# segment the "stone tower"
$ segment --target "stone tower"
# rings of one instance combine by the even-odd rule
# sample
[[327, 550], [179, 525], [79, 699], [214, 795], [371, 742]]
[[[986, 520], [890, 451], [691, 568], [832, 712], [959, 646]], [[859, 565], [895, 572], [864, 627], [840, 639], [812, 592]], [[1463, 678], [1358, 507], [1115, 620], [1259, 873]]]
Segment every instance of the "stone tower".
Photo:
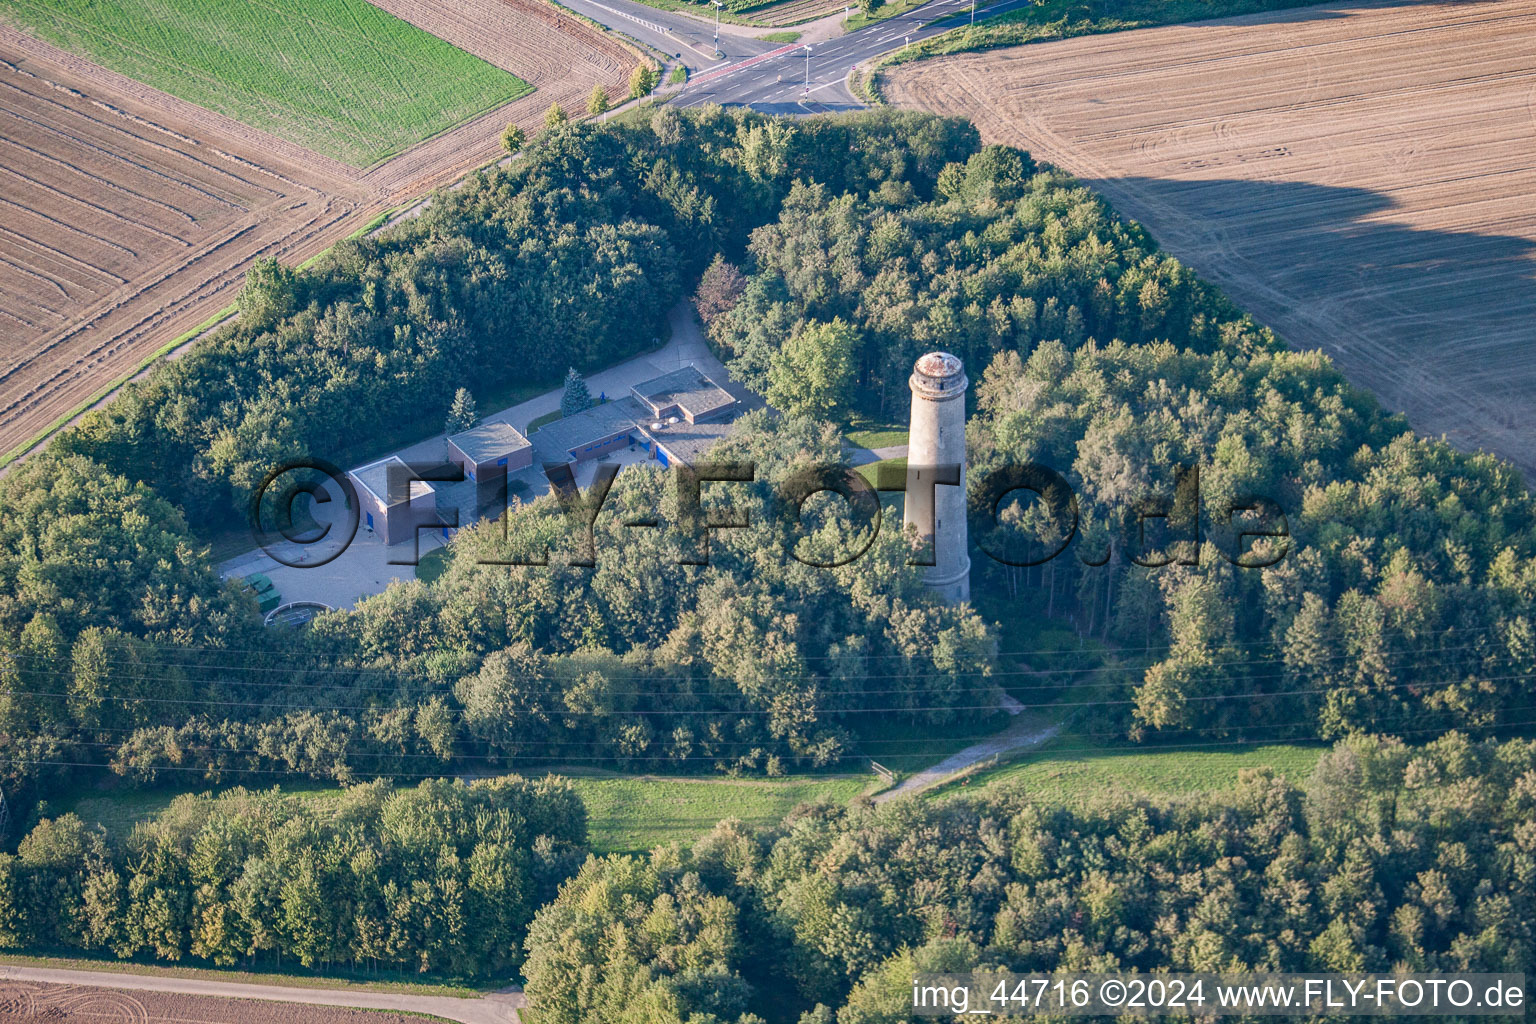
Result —
[[[908, 464], [904, 522], [933, 543], [935, 564], [925, 570], [926, 587], [952, 604], [969, 601], [969, 560], [966, 497], [965, 393], [969, 385], [961, 359], [946, 352], [930, 352], [917, 360], [909, 383], [912, 394]], [[944, 467], [958, 466], [958, 482], [944, 473]]]

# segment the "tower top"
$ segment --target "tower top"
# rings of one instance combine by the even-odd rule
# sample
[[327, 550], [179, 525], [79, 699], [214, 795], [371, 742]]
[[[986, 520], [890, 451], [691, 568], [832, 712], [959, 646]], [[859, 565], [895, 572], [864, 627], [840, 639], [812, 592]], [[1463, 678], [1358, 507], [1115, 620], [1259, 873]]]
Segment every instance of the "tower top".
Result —
[[915, 395], [934, 400], [942, 400], [963, 394], [969, 383], [965, 375], [963, 361], [958, 357], [948, 352], [937, 351], [924, 354], [916, 361], [909, 385]]

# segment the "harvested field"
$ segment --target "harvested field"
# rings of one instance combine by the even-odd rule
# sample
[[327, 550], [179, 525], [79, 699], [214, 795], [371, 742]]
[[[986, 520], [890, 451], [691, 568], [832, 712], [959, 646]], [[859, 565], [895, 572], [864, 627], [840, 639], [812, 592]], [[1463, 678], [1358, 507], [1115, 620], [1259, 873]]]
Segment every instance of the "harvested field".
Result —
[[0, 0], [0, 13], [29, 33], [181, 98], [353, 164], [366, 167], [437, 132], [529, 91], [526, 82], [361, 0], [265, 0], [259, 3], [198, 0]]
[[[129, 79], [0, 24], [0, 349], [0, 453], [9, 452], [135, 369], [145, 358], [233, 302], [250, 262], [268, 254], [295, 265], [361, 228], [378, 212], [407, 202], [497, 158], [504, 125], [513, 120], [534, 133], [551, 98], [577, 111], [595, 80], [622, 89], [635, 60], [628, 50], [578, 20], [532, 0], [484, 0], [486, 18], [478, 47], [499, 52], [498, 64], [527, 60], [528, 78], [542, 89], [459, 125], [365, 172]], [[418, 11], [471, 11], [445, 4], [416, 3]], [[597, 55], [590, 61], [571, 56], [585, 50]]]
[[0, 1024], [28, 1024], [41, 1020], [85, 1024], [295, 1024], [426, 1024], [428, 1018], [399, 1013], [143, 991], [126, 992], [109, 989], [32, 983], [0, 980]]
[[1417, 430], [1508, 457], [1536, 479], [1536, 200], [1536, 78], [1529, 47], [1536, 34], [1536, 0], [1320, 7], [949, 57], [897, 67], [883, 85], [892, 102], [974, 119], [986, 139], [1019, 146], [1076, 174], [1106, 195], [1121, 213], [1144, 223], [1165, 247], [1226, 288], [1235, 300], [1297, 347], [1324, 349], [1353, 380], [1408, 416]]
[[376, 6], [534, 85], [540, 114], [552, 102], [558, 102], [573, 116], [585, 109], [585, 102], [594, 84], [605, 84], [615, 99], [627, 95], [627, 77], [637, 61], [633, 53], [616, 41], [540, 0], [371, 0]]
[[[836, 13], [840, 14], [846, 9], [843, 0], [781, 0], [768, 5], [751, 9], [750, 16], [755, 24], [771, 26], [792, 26]], [[848, 6], [857, 6], [850, 0]]]

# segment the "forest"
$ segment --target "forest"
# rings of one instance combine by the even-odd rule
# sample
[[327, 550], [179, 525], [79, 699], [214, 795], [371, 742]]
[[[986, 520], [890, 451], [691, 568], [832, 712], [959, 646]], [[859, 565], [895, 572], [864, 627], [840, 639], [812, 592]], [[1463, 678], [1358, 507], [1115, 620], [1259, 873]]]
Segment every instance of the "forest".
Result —
[[1536, 743], [1476, 741], [1455, 732], [1421, 747], [1369, 736], [1338, 742], [1303, 786], [1265, 769], [1246, 769], [1236, 788], [1192, 800], [1157, 800], [1111, 792], [1069, 805], [1014, 787], [940, 800], [803, 806], [777, 825], [756, 829], [727, 819], [690, 847], [675, 842], [642, 856], [580, 857], [585, 821], [579, 801], [559, 781], [431, 782], [397, 792], [381, 781], [348, 788], [331, 814], [314, 814], [274, 791], [184, 798], [116, 844], [69, 816], [42, 821], [0, 865], [0, 948], [38, 945], [225, 963], [398, 964], [461, 976], [523, 975], [532, 1024], [889, 1024], [909, 1021], [914, 971], [1390, 971], [1528, 972], [1533, 965], [1532, 894], [1536, 892]]
[[580, 864], [586, 835], [586, 810], [567, 784], [551, 779], [530, 782], [514, 776], [471, 783], [436, 779], [399, 791], [382, 779], [348, 788], [337, 805], [321, 813], [278, 791], [229, 790], [218, 797], [185, 795], [118, 845], [71, 814], [42, 821], [21, 840], [14, 856], [0, 854], [0, 948], [66, 949], [173, 962], [187, 958], [223, 965], [264, 961], [281, 969], [284, 958], [310, 969], [347, 964], [466, 976], [502, 976], [519, 964], [522, 936], [536, 908], [553, 896], [560, 881]]
[[[16, 750], [4, 773], [26, 802], [82, 765], [102, 764], [145, 784], [191, 769], [230, 782], [243, 770], [285, 770], [349, 781], [420, 769], [592, 761], [766, 774], [838, 764], [871, 712], [894, 713], [921, 727], [974, 720], [997, 699], [1000, 638], [1041, 614], [1117, 651], [1110, 668], [1085, 681], [1047, 675], [1033, 702], [1072, 691], [1074, 714], [1101, 735], [1243, 739], [1261, 721], [1266, 735], [1325, 738], [1384, 731], [1417, 738], [1522, 723], [1532, 656], [1533, 510], [1522, 480], [1506, 463], [1418, 437], [1314, 353], [1293, 353], [1086, 188], [1014, 149], [981, 145], [968, 124], [895, 111], [790, 124], [741, 110], [666, 111], [627, 126], [557, 125], [509, 167], [481, 173], [390, 233], [351, 242], [302, 273], [267, 264], [251, 276], [236, 325], [137, 384], [0, 483], [1, 730]], [[440, 410], [464, 384], [559, 379], [568, 361], [590, 369], [637, 350], [667, 307], [690, 290], [734, 377], [779, 403], [783, 415], [749, 417], [720, 456], [758, 463], [760, 480], [737, 496], [759, 505], [750, 530], [714, 531], [713, 566], [678, 567], [670, 531], [633, 531], [610, 511], [666, 506], [661, 481], [625, 473], [595, 527], [608, 535], [598, 567], [477, 565], [546, 546], [561, 528], [553, 502], [518, 504], [501, 522], [464, 531], [445, 579], [405, 584], [274, 645], [243, 596], [217, 582], [204, 547], [270, 466], [289, 455], [336, 456], [390, 425], [399, 403]], [[1077, 496], [1070, 548], [1042, 567], [1005, 566], [977, 553], [978, 611], [926, 602], [889, 529], [868, 555], [837, 571], [810, 570], [785, 552], [835, 546], [849, 531], [840, 499], [818, 498], [796, 537], [764, 509], [768, 489], [814, 462], [836, 462], [847, 416], [899, 417], [912, 358], [940, 344], [963, 356], [973, 377], [972, 480], [1001, 465], [1037, 462], [1061, 474]], [[1283, 556], [1264, 569], [1224, 563], [1220, 509], [1254, 493], [1284, 514]], [[1169, 502], [1182, 467], [1196, 467], [1204, 509], [1191, 524], [1138, 545], [1124, 511]], [[1037, 502], [1013, 501], [1000, 532], [1044, 541], [1056, 525]]]
[[[552, 126], [509, 166], [480, 173], [389, 233], [350, 242], [302, 272], [266, 263], [251, 274], [236, 323], [154, 372], [0, 480], [0, 782], [27, 837], [0, 861], [0, 944], [222, 962], [260, 956], [469, 976], [522, 972], [539, 1021], [901, 1021], [896, 980], [914, 964], [1157, 968], [1418, 966], [1522, 970], [1529, 961], [1532, 756], [1529, 727], [1536, 508], [1509, 464], [1417, 436], [1315, 353], [1292, 351], [1069, 176], [979, 138], [969, 124], [898, 111], [800, 121], [708, 108], [625, 123]], [[690, 294], [732, 374], [780, 410], [750, 414], [712, 456], [755, 463], [757, 482], [712, 488], [705, 512], [749, 512], [745, 527], [708, 531], [709, 566], [677, 564], [695, 517], [660, 473], [622, 473], [593, 527], [602, 557], [587, 568], [556, 500], [542, 498], [460, 533], [442, 578], [401, 584], [296, 634], [263, 629], [251, 597], [217, 578], [209, 542], [238, 524], [253, 485], [280, 460], [309, 454], [340, 462], [414, 414], [434, 433], [459, 387], [547, 386], [646, 348], [668, 308]], [[1066, 810], [1024, 795], [807, 810], [766, 831], [726, 822], [694, 848], [582, 861], [584, 812], [558, 782], [430, 782], [555, 765], [768, 775], [860, 762], [860, 726], [878, 720], [932, 733], [975, 727], [1008, 688], [1106, 742], [1339, 740], [1306, 788], [1259, 774], [1219, 800], [1166, 804], [1129, 799]], [[1071, 543], [1047, 564], [1014, 567], [975, 555], [975, 606], [948, 607], [924, 595], [903, 537], [887, 527], [855, 562], [820, 570], [794, 558], [861, 546], [845, 503], [823, 494], [794, 522], [774, 513], [771, 490], [813, 464], [838, 461], [850, 417], [900, 419], [912, 358], [937, 346], [964, 357], [973, 382], [969, 440], [975, 479], [997, 465], [1039, 463], [1062, 475], [1076, 496], [1074, 532], [1022, 498], [975, 539]], [[270, 783], [272, 775], [328, 779], [351, 786], [343, 814], [325, 819], [261, 791], [183, 801], [167, 818], [114, 843], [43, 802], [111, 771], [123, 786]], [[1093, 673], [1011, 660], [1010, 639], [1044, 618], [1104, 653]], [[1249, 541], [1265, 568], [1233, 566], [1222, 511], [1257, 494], [1284, 512], [1286, 537]], [[1143, 536], [1124, 510], [1168, 507], [1168, 529]], [[1202, 506], [1176, 512], [1175, 481], [1197, 470]], [[484, 930], [508, 941], [492, 952], [461, 938]], [[767, 998], [793, 979], [792, 1014]], [[665, 531], [624, 525], [659, 510]], [[314, 888], [347, 898], [317, 909]]]

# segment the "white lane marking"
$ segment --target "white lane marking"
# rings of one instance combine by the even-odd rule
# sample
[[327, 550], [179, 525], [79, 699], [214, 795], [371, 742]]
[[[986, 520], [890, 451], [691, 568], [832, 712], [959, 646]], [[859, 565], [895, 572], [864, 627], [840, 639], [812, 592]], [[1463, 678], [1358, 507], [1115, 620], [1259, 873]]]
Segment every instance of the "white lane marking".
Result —
[[621, 10], [611, 7], [596, 0], [584, 0], [591, 5], [620, 17], [641, 25], [652, 31], [666, 35], [671, 33], [670, 29], [665, 26], [646, 20]]
[[718, 69], [692, 79], [690, 84], [702, 84], [708, 81], [738, 72], [761, 62], [797, 49], [802, 49], [801, 44], [790, 44], [727, 67]]

